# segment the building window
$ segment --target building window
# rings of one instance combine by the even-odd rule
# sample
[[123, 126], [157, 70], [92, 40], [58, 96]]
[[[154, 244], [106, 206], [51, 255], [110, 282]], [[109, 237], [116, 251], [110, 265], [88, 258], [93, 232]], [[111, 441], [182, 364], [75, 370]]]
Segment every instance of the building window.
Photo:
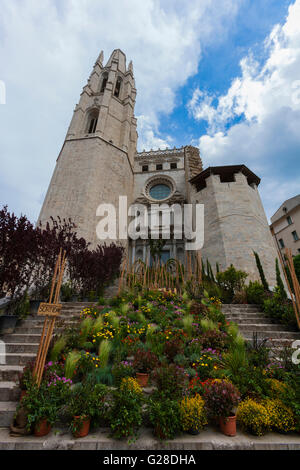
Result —
[[289, 216], [288, 215], [287, 220], [288, 225], [292, 225], [293, 222], [292, 221], [291, 217]]
[[148, 172], [148, 165], [143, 165], [142, 168], [143, 173], [144, 172]]
[[294, 231], [293, 230], [292, 235], [294, 239], [294, 241], [298, 241], [299, 239], [299, 237], [296, 231]]
[[177, 169], [177, 163], [171, 163], [170, 165], [170, 169]]
[[115, 97], [119, 97], [121, 88], [122, 81], [121, 77], [118, 77], [116, 82], [114, 94]]
[[87, 131], [90, 135], [91, 134], [95, 133], [97, 126], [99, 114], [99, 110], [95, 109], [96, 110], [93, 110], [89, 113], [87, 125]]
[[153, 199], [160, 200], [166, 199], [170, 194], [171, 193], [171, 189], [168, 185], [164, 184], [159, 184], [152, 186], [152, 187], [149, 192], [150, 195]]
[[104, 74], [103, 72], [102, 79], [102, 83], [100, 93], [103, 93], [106, 87], [106, 86], [108, 79], [108, 74], [106, 71]]
[[279, 239], [279, 244], [281, 249], [283, 249], [285, 246], [283, 239]]
[[162, 170], [163, 169], [163, 165], [161, 164], [157, 164], [156, 166], [156, 170]]

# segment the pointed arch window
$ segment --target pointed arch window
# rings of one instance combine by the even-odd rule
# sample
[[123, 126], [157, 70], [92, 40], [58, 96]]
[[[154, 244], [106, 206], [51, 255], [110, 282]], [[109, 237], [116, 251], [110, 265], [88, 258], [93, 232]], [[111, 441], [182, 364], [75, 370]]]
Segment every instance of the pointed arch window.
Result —
[[120, 92], [122, 83], [122, 78], [120, 77], [118, 77], [116, 82], [114, 94], [115, 97], [119, 97], [120, 96]]
[[106, 86], [108, 79], [108, 73], [106, 72], [104, 72], [102, 76], [102, 81], [100, 93], [103, 93], [106, 87]]
[[88, 116], [87, 127], [87, 131], [90, 135], [91, 134], [95, 133], [97, 126], [99, 115], [99, 110], [97, 109], [91, 110]]

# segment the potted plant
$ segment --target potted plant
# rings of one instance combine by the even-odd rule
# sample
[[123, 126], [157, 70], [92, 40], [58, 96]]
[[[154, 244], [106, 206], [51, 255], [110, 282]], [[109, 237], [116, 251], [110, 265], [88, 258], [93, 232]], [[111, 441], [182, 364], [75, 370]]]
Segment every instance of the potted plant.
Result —
[[198, 394], [193, 397], [185, 397], [180, 403], [181, 421], [182, 425], [182, 429], [190, 434], [195, 435], [199, 434], [199, 433], [207, 423], [207, 419], [205, 407], [205, 402], [203, 398]]
[[66, 392], [68, 389], [68, 384], [64, 384], [62, 381], [58, 384], [42, 382], [39, 388], [33, 380], [28, 384], [26, 393], [23, 397], [19, 407], [23, 406], [26, 411], [27, 421], [27, 430], [34, 429], [34, 434], [39, 437], [47, 435], [50, 431], [53, 424], [56, 422], [59, 410], [63, 403], [66, 397]]
[[217, 380], [206, 381], [206, 382], [203, 388], [204, 392], [203, 393], [205, 401], [211, 416], [218, 417], [221, 430], [227, 436], [236, 436], [236, 414], [234, 410], [237, 406], [240, 399], [239, 393], [232, 383], [226, 380], [215, 379]]
[[122, 362], [115, 363], [112, 368], [112, 374], [114, 378], [114, 382], [116, 386], [120, 385], [123, 378], [129, 377], [133, 377], [135, 372], [131, 361], [120, 361]]
[[182, 399], [186, 392], [188, 388], [188, 375], [183, 368], [175, 364], [171, 364], [167, 365], [163, 365], [156, 369], [152, 374], [152, 378], [155, 383], [157, 387], [158, 393], [168, 398], [173, 399]]
[[146, 387], [148, 383], [150, 371], [152, 371], [158, 363], [158, 359], [156, 355], [150, 351], [147, 351], [143, 349], [138, 349], [134, 357], [133, 363], [133, 367], [136, 373], [136, 378], [138, 382], [141, 387]]
[[134, 378], [128, 377], [127, 378], [123, 378], [119, 389], [114, 391], [113, 396], [113, 403], [109, 413], [110, 425], [113, 437], [117, 438], [128, 437], [135, 437], [139, 428], [142, 423], [142, 414], [143, 394], [142, 390], [137, 381]]
[[20, 317], [24, 317], [29, 311], [29, 302], [28, 297], [26, 292], [21, 298], [12, 300], [8, 302], [2, 304], [4, 307], [3, 312], [0, 316], [0, 334], [10, 334], [14, 333], [17, 322]]
[[96, 410], [93, 407], [94, 402], [93, 389], [92, 385], [88, 384], [78, 383], [72, 391], [67, 408], [71, 419], [70, 424], [70, 428], [73, 435], [77, 438], [85, 437], [89, 433], [91, 418]]
[[176, 434], [181, 430], [181, 419], [179, 403], [175, 400], [170, 399], [163, 396], [156, 396], [150, 400], [148, 412], [150, 421], [154, 428], [154, 435], [161, 440], [173, 439]]
[[26, 395], [28, 386], [29, 386], [32, 381], [32, 374], [34, 366], [34, 362], [28, 364], [19, 375], [19, 385], [21, 392], [20, 397], [20, 401], [22, 401], [23, 397]]

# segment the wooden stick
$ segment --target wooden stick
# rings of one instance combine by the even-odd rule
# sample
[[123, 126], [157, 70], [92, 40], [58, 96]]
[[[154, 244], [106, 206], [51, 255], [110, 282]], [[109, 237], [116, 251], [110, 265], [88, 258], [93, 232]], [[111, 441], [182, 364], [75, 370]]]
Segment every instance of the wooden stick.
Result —
[[291, 250], [290, 249], [286, 249], [287, 264], [290, 272], [294, 289], [294, 295], [291, 288], [284, 268], [283, 268], [286, 280], [291, 297], [295, 314], [297, 322], [298, 327], [300, 330], [300, 289], [299, 282], [296, 275], [293, 259]]

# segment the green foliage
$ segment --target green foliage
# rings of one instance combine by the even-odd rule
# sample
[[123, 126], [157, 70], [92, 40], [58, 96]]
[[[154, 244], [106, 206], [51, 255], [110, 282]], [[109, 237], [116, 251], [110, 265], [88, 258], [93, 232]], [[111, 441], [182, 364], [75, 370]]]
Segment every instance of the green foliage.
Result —
[[190, 339], [192, 338], [193, 330], [193, 325], [194, 319], [192, 315], [187, 315], [182, 318], [183, 329]]
[[92, 318], [91, 317], [87, 317], [81, 322], [80, 329], [80, 335], [79, 344], [83, 346], [86, 343], [89, 336], [91, 334], [94, 322]]
[[67, 342], [67, 338], [64, 336], [62, 336], [56, 340], [54, 344], [50, 353], [50, 361], [57, 362], [58, 362], [62, 352], [66, 346]]
[[164, 397], [173, 399], [182, 397], [187, 386], [188, 380], [187, 374], [185, 373], [184, 369], [179, 367], [174, 364], [168, 364], [170, 365], [165, 365], [158, 368], [152, 373], [152, 378], [156, 384], [158, 393], [159, 394]]
[[[71, 431], [75, 433], [79, 430], [84, 419], [94, 419], [98, 422], [106, 416], [106, 410], [103, 404], [103, 402], [108, 392], [107, 387], [93, 383], [92, 380], [84, 383], [79, 383], [75, 385], [68, 400], [67, 407]], [[76, 417], [80, 419], [73, 419]]]
[[253, 399], [249, 398], [239, 404], [237, 415], [237, 420], [245, 430], [256, 436], [261, 436], [265, 434], [270, 430], [271, 426], [271, 422], [270, 417], [266, 408], [263, 404]]
[[243, 289], [248, 274], [242, 271], [236, 270], [232, 264], [226, 271], [217, 274], [217, 281], [220, 286], [224, 291], [224, 301], [227, 303], [231, 303], [233, 299], [235, 292], [240, 291]]
[[115, 363], [112, 368], [112, 374], [114, 378], [114, 383], [117, 387], [118, 386], [120, 385], [123, 378], [129, 377], [133, 377], [135, 372], [131, 361], [123, 361], [121, 362]]
[[276, 280], [279, 294], [280, 294], [281, 299], [283, 299], [283, 300], [287, 298], [287, 294], [285, 290], [284, 285], [282, 280], [280, 271], [279, 266], [278, 258], [276, 258]]
[[293, 259], [296, 275], [298, 279], [298, 280], [300, 284], [300, 254], [296, 256]]
[[293, 307], [291, 301], [286, 299], [282, 299], [282, 294], [279, 290], [279, 288], [276, 288], [274, 294], [265, 299], [263, 305], [263, 310], [266, 314], [268, 316], [273, 319], [277, 322], [284, 324], [296, 329], [297, 327], [297, 323]]
[[264, 286], [257, 281], [251, 282], [253, 281], [250, 281], [248, 286], [246, 286], [247, 303], [252, 304], [262, 305], [265, 298], [265, 291]]
[[213, 320], [206, 318], [202, 319], [201, 318], [200, 325], [201, 331], [204, 333], [208, 331], [214, 330], [218, 330], [218, 326]]
[[261, 282], [265, 291], [269, 291], [269, 286], [267, 280], [266, 280], [263, 268], [261, 264], [260, 258], [257, 252], [254, 251], [254, 255], [255, 257], [256, 263], [260, 276]]
[[142, 391], [134, 379], [129, 378], [123, 380], [120, 388], [113, 393], [113, 403], [109, 415], [113, 438], [114, 437], [118, 439], [125, 437], [130, 438], [136, 438], [138, 430], [142, 423], [142, 410], [143, 398]]
[[110, 354], [112, 349], [112, 345], [110, 341], [105, 339], [103, 340], [102, 340], [100, 344], [99, 349], [98, 355], [100, 359], [100, 368], [102, 369], [106, 368], [108, 363]]
[[232, 415], [233, 410], [237, 405], [239, 401], [240, 397], [238, 390], [234, 386], [233, 384], [226, 380], [214, 380], [216, 381], [206, 382], [204, 386], [203, 394], [209, 414], [213, 417], [228, 417]]
[[61, 378], [57, 376], [53, 376], [48, 380], [43, 380], [39, 388], [33, 380], [27, 383], [27, 392], [19, 406], [26, 408], [27, 424], [27, 429], [31, 429], [32, 425], [36, 425], [40, 420], [47, 419], [48, 424], [52, 425], [57, 421], [59, 410], [64, 403], [68, 401], [70, 393], [70, 381]]
[[161, 400], [154, 399], [150, 399], [148, 411], [150, 421], [154, 428], [154, 432], [155, 436], [162, 440], [173, 439], [177, 433], [179, 433], [181, 429], [181, 416], [179, 404], [178, 402], [169, 398], [165, 398]]
[[30, 310], [30, 303], [28, 295], [26, 291], [25, 294], [15, 303], [14, 314], [15, 315], [17, 315], [20, 319], [24, 319], [29, 314]]
[[65, 364], [65, 376], [70, 379], [72, 379], [74, 375], [79, 359], [80, 361], [81, 356], [80, 352], [75, 350], [74, 351], [70, 351], [66, 359]]
[[270, 349], [267, 347], [268, 339], [259, 339], [258, 334], [254, 331], [252, 341], [247, 342], [246, 346], [248, 354], [249, 364], [255, 367], [259, 367], [263, 368], [267, 366], [269, 362], [269, 357]]
[[73, 290], [70, 282], [69, 282], [62, 284], [61, 289], [61, 298], [63, 302], [67, 302], [71, 300], [73, 295]]

